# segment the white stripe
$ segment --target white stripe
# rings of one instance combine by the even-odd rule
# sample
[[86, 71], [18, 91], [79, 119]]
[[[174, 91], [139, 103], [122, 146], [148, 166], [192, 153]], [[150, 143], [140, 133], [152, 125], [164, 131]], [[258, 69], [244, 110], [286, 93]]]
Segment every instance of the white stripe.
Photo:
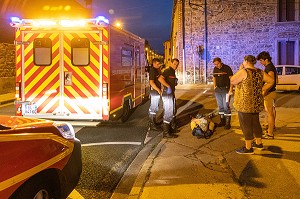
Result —
[[141, 145], [141, 142], [103, 142], [99, 143], [93, 143], [81, 144], [81, 146], [92, 146], [107, 145]]

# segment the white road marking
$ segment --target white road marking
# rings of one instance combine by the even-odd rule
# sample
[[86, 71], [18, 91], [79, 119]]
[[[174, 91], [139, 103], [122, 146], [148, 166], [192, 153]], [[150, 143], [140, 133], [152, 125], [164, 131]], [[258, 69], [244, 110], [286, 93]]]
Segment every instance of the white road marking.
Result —
[[81, 144], [81, 146], [92, 146], [107, 145], [140, 145], [143, 143], [139, 142], [101, 142], [99, 143], [93, 143]]

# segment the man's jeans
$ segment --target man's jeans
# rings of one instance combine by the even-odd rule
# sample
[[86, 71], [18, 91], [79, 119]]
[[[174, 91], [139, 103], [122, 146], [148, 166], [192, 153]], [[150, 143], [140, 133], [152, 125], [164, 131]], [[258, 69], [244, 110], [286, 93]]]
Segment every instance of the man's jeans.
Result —
[[231, 112], [230, 107], [228, 102], [226, 102], [226, 93], [227, 95], [229, 90], [226, 88], [224, 88], [216, 87], [215, 91], [215, 95], [217, 102], [220, 116], [221, 115], [230, 116], [231, 114]]

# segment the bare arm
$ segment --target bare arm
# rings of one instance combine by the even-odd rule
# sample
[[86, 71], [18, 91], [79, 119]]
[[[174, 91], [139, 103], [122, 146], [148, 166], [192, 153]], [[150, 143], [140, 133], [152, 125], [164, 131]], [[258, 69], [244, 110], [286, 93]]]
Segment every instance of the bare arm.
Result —
[[213, 84], [215, 90], [216, 87], [216, 79], [213, 75]]
[[230, 79], [231, 85], [236, 85], [241, 82], [247, 77], [247, 73], [246, 70], [242, 69], [241, 69], [235, 73]]
[[157, 87], [154, 81], [155, 80], [150, 80], [150, 86], [160, 94], [161, 94], [161, 89]]
[[170, 86], [165, 80], [165, 79], [161, 74], [158, 79], [158, 80], [162, 85], [166, 87], [170, 87]]
[[263, 79], [263, 80], [265, 83], [262, 88], [263, 96], [265, 96], [265, 95], [270, 88], [271, 88], [274, 83], [274, 80], [271, 76], [264, 72]]

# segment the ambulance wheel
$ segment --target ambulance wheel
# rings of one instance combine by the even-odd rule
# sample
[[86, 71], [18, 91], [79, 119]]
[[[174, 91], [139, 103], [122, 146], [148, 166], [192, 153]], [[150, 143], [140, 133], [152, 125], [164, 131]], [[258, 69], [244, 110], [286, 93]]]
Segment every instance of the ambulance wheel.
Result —
[[123, 106], [123, 113], [121, 117], [121, 121], [124, 122], [126, 122], [128, 119], [130, 115], [130, 110], [129, 101], [126, 101]]

